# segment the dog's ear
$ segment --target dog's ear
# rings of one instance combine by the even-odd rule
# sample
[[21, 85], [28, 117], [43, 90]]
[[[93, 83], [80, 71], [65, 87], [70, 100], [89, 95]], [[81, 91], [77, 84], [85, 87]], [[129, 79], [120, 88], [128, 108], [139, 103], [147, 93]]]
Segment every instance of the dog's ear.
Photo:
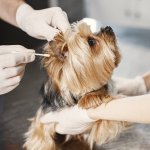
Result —
[[42, 60], [42, 64], [47, 71], [49, 76], [53, 78], [56, 82], [59, 82], [60, 78], [61, 78], [63, 65], [68, 53], [68, 47], [64, 38], [63, 34], [61, 33], [60, 33], [53, 39], [55, 40], [51, 41], [45, 46], [44, 51], [45, 54], [49, 54], [51, 56], [49, 57], [44, 57]]
[[63, 61], [64, 61], [67, 56], [68, 48], [67, 44], [62, 33], [59, 33], [54, 39], [54, 40], [49, 42], [48, 44], [49, 50], [50, 48], [58, 60]]

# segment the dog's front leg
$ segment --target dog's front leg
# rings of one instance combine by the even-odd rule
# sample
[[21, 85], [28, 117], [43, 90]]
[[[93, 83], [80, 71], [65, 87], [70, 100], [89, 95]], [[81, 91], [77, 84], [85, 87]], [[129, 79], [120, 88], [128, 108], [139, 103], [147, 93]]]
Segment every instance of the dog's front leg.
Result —
[[89, 93], [85, 95], [80, 99], [78, 103], [79, 107], [87, 109], [92, 108], [94, 108], [102, 104], [103, 103], [107, 103], [112, 100], [112, 98], [108, 93], [106, 88], [104, 87], [103, 86], [100, 90], [94, 91]]
[[25, 149], [28, 150], [58, 150], [53, 139], [55, 134], [55, 124], [50, 123], [52, 124], [45, 125], [40, 123], [40, 118], [43, 114], [42, 109], [39, 109], [37, 113], [35, 118], [33, 119], [32, 120], [31, 126], [30, 127], [28, 131], [25, 135], [26, 139], [24, 146]]

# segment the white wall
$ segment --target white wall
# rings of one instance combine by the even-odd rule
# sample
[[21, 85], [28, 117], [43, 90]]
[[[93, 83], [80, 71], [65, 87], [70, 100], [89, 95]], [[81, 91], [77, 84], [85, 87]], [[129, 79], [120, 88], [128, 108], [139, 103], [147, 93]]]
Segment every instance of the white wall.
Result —
[[150, 28], [150, 0], [85, 0], [85, 5], [87, 16], [101, 21], [113, 23], [120, 25], [127, 26], [146, 28]]

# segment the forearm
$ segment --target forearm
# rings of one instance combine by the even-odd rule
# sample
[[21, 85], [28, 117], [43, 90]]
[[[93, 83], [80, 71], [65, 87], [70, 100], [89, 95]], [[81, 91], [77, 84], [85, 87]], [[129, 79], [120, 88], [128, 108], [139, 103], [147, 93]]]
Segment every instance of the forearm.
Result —
[[18, 7], [23, 3], [24, 3], [24, 0], [0, 0], [0, 18], [5, 21], [15, 26], [17, 26], [16, 19], [16, 12]]
[[150, 94], [147, 94], [147, 95], [131, 97], [124, 98], [122, 99], [118, 99], [110, 102], [106, 104], [103, 104], [98, 107], [97, 108], [88, 110], [87, 112], [89, 116], [90, 117], [97, 120], [100, 119], [113, 120], [120, 121], [124, 121], [142, 123], [150, 123]]

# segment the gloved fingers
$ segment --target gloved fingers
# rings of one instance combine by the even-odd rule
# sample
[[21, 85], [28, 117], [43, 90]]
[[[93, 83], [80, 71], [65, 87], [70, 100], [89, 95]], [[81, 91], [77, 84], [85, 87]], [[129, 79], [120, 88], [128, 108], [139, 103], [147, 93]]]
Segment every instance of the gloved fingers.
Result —
[[[63, 10], [62, 12], [62, 9], [58, 7], [55, 7], [51, 9], [53, 9], [53, 16], [51, 21], [51, 25], [54, 27], [56, 27], [64, 33], [66, 32], [69, 27], [70, 29], [70, 26], [67, 16], [66, 12], [65, 15]], [[50, 11], [49, 13], [51, 13]]]
[[[86, 123], [90, 123], [96, 121], [90, 118], [89, 117], [87, 113], [87, 110], [83, 109], [78, 107], [78, 105], [75, 105], [75, 106], [67, 108], [65, 108], [59, 111], [55, 112], [51, 112], [46, 114], [41, 118], [41, 122], [46, 123], [55, 122], [59, 122], [60, 120], [61, 124], [63, 120], [63, 122], [67, 122], [66, 121], [68, 118], [68, 120], [73, 121], [77, 121], [75, 122], [81, 124], [82, 122]], [[72, 117], [73, 115], [73, 119]], [[67, 119], [65, 118], [67, 117]]]
[[35, 53], [35, 50], [31, 49], [28, 49], [20, 45], [8, 45], [10, 46], [6, 45], [2, 45], [1, 47], [0, 45], [0, 55], [5, 54], [9, 54], [13, 52], [13, 51], [18, 52], [30, 52]]
[[79, 126], [81, 127], [71, 128], [71, 126], [67, 127], [68, 126], [63, 126], [59, 124], [56, 124], [55, 129], [57, 133], [64, 134], [68, 134], [73, 135], [80, 134], [86, 131], [88, 128], [87, 126], [81, 126], [83, 125]]
[[22, 64], [15, 67], [7, 68], [6, 68], [0, 71], [0, 79], [6, 79], [11, 78], [17, 76], [22, 73], [25, 69], [25, 64]]
[[47, 24], [44, 24], [42, 29], [40, 31], [39, 35], [36, 36], [36, 38], [42, 39], [46, 39], [48, 41], [54, 40], [53, 39], [60, 31], [59, 30], [52, 27]]
[[62, 126], [61, 128], [60, 124], [56, 124], [55, 129], [57, 133], [62, 134], [68, 134], [68, 131], [70, 133], [67, 129], [67, 132]]
[[64, 10], [63, 13], [66, 18], [67, 20], [68, 18], [67, 14]]
[[25, 71], [25, 67], [21, 73], [20, 71], [21, 80], [23, 78]]
[[15, 89], [19, 84], [20, 83], [16, 84], [15, 85], [6, 87], [7, 88], [0, 89], [0, 95], [5, 94]]
[[[67, 29], [71, 28], [70, 27], [68, 20], [69, 19], [65, 19], [67, 18], [62, 14], [61, 15], [60, 14], [56, 14], [53, 20], [52, 19], [52, 24], [55, 28], [55, 26], [64, 33], [68, 30]], [[57, 15], [60, 15], [59, 17], [60, 17], [62, 18], [57, 18], [58, 16]]]
[[14, 46], [2, 45], [0, 47], [0, 55], [7, 54], [11, 52], [13, 49], [13, 52], [16, 48], [14, 50]]
[[20, 83], [21, 79], [22, 79], [23, 73], [22, 73], [18, 76], [16, 76], [12, 78], [10, 78], [6, 80], [4, 80], [3, 85], [3, 87], [6, 87], [13, 86]]
[[79, 134], [71, 129], [69, 129], [66, 127], [64, 127], [59, 124], [56, 124], [55, 129], [57, 133], [62, 134], [68, 134], [72, 135], [75, 134]]
[[12, 53], [8, 54], [0, 55], [0, 68], [3, 68], [12, 67], [16, 66], [20, 64], [27, 63], [34, 61], [35, 57], [35, 53], [31, 52], [21, 52], [17, 53]]
[[59, 113], [61, 112], [50, 112], [46, 114], [40, 118], [40, 122], [44, 124], [46, 123], [47, 125], [47, 123], [58, 122], [59, 118]]

